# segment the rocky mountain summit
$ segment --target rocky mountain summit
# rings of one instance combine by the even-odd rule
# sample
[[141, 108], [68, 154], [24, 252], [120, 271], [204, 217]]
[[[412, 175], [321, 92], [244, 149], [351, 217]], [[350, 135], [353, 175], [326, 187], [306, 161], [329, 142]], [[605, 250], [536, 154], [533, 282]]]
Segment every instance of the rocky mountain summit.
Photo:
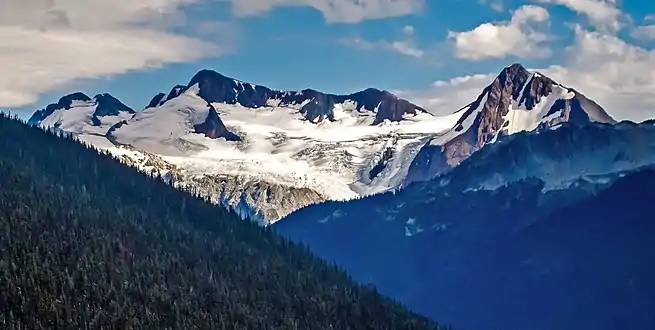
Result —
[[530, 72], [519, 64], [514, 64], [503, 69], [490, 85], [489, 84], [474, 101], [460, 110], [461, 116], [456, 125], [450, 130], [426, 143], [412, 163], [406, 183], [428, 180], [451, 169], [480, 149], [502, 137], [524, 131], [541, 131], [555, 128], [564, 123], [584, 124], [591, 122], [613, 124], [617, 123], [602, 107], [575, 90], [564, 86], [537, 72]]
[[401, 99], [387, 91], [370, 88], [349, 95], [338, 95], [325, 93], [311, 89], [305, 89], [301, 91], [288, 91], [274, 90], [264, 86], [243, 82], [223, 75], [213, 70], [204, 69], [195, 74], [187, 85], [177, 85], [166, 95], [162, 93], [155, 96], [149, 104], [149, 107], [160, 106], [167, 101], [176, 97], [195, 85], [199, 88], [198, 96], [210, 103], [237, 104], [247, 108], [258, 108], [274, 106], [297, 106], [306, 120], [316, 123], [325, 120], [335, 121], [334, 110], [335, 105], [342, 104], [348, 101], [353, 102], [357, 105], [360, 111], [370, 111], [375, 113], [375, 120], [370, 124], [377, 125], [385, 120], [394, 121], [401, 121], [404, 115], [414, 115], [418, 112], [426, 112], [426, 110], [406, 100]]

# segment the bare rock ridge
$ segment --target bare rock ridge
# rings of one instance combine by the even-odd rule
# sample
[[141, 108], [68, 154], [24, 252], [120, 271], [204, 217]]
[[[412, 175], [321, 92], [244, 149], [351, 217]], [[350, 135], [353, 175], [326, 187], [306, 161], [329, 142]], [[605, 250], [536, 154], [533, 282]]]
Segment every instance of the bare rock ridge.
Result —
[[[549, 78], [538, 73], [532, 73], [519, 64], [512, 64], [501, 71], [491, 84], [487, 86], [475, 101], [461, 109], [462, 115], [454, 129], [444, 134], [454, 136], [443, 142], [437, 137], [425, 145], [413, 160], [406, 180], [406, 184], [416, 181], [425, 181], [449, 170], [480, 149], [485, 145], [505, 136], [524, 130], [537, 131], [554, 128], [565, 122], [580, 123], [595, 122], [613, 124], [617, 122], [604, 109], [575, 90], [563, 86]], [[532, 119], [529, 124], [523, 124], [526, 118]]]
[[207, 137], [215, 139], [223, 137], [228, 141], [241, 141], [241, 138], [237, 134], [230, 132], [220, 118], [215, 108], [208, 104], [209, 110], [207, 117], [203, 123], [194, 126], [195, 133], [203, 134]]
[[174, 87], [166, 97], [161, 93], [155, 96], [150, 103], [149, 107], [162, 104], [197, 84], [200, 90], [199, 96], [210, 103], [239, 104], [248, 108], [256, 108], [268, 106], [283, 106], [296, 105], [300, 106], [300, 111], [306, 119], [312, 122], [319, 122], [323, 120], [334, 120], [333, 105], [349, 101], [355, 102], [359, 108], [376, 112], [376, 116], [373, 125], [383, 122], [384, 120], [399, 121], [407, 114], [415, 114], [426, 110], [406, 100], [401, 99], [387, 91], [370, 88], [353, 94], [345, 95], [326, 94], [312, 89], [305, 89], [301, 91], [286, 91], [274, 90], [264, 86], [242, 82], [223, 75], [215, 71], [204, 69], [197, 73], [186, 86], [179, 85]]

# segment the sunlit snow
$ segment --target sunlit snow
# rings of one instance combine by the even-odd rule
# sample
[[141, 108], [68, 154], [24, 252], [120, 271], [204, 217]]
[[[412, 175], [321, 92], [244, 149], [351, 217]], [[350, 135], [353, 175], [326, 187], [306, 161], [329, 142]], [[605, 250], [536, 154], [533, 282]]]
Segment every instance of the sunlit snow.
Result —
[[[240, 175], [296, 187], [309, 187], [333, 199], [349, 199], [357, 196], [379, 192], [395, 186], [401, 182], [413, 155], [427, 139], [452, 127], [460, 115], [437, 117], [424, 113], [408, 116], [401, 122], [386, 121], [373, 127], [374, 113], [358, 109], [354, 101], [336, 105], [334, 109], [334, 121], [325, 120], [319, 123], [308, 122], [299, 112], [300, 106], [292, 107], [269, 106], [255, 109], [219, 103], [212, 104], [227, 127], [244, 139], [240, 142], [229, 142], [222, 139], [212, 139], [193, 132], [193, 126], [202, 122], [207, 116], [208, 104], [197, 95], [197, 89], [192, 89], [156, 108], [150, 108], [138, 113], [125, 125], [115, 130], [113, 134], [117, 142], [133, 146], [137, 149], [161, 155], [167, 161], [188, 172], [203, 174]], [[374, 165], [379, 156], [387, 147], [393, 148], [395, 155], [381, 175], [371, 180], [365, 175]]]

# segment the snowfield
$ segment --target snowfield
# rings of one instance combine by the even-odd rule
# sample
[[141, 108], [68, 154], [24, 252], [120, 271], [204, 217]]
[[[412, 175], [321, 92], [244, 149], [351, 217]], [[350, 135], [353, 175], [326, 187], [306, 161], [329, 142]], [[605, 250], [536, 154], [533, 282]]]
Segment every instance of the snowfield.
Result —
[[[200, 123], [207, 117], [208, 109], [207, 103], [197, 95], [197, 88], [191, 88], [183, 94], [155, 108], [150, 108], [136, 114], [127, 124], [116, 129], [112, 134], [116, 142], [159, 155], [166, 161], [192, 174], [233, 175], [246, 176], [293, 187], [314, 189], [329, 199], [342, 200], [379, 192], [395, 187], [401, 180], [414, 152], [418, 150], [423, 142], [441, 132], [450, 129], [457, 121], [458, 115], [437, 117], [424, 113], [408, 116], [401, 122], [386, 121], [377, 125], [371, 125], [376, 114], [358, 109], [354, 102], [336, 105], [334, 109], [334, 121], [325, 120], [318, 123], [309, 122], [299, 112], [297, 107], [274, 106], [254, 108], [218, 103], [212, 104], [227, 127], [241, 137], [243, 141], [233, 142], [222, 139], [213, 139], [193, 132], [192, 127]], [[367, 174], [376, 164], [381, 155], [387, 148], [391, 148], [396, 156], [379, 175], [371, 180]]]

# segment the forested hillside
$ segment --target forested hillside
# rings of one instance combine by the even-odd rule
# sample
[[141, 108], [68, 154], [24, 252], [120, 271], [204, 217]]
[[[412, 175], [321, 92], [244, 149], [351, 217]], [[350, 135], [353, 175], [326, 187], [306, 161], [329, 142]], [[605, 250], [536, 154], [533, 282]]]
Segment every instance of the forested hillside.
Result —
[[306, 249], [278, 236], [270, 229], [237, 219], [232, 213], [169, 186], [162, 180], [154, 179], [74, 141], [0, 115], [0, 328], [5, 329], [280, 329], [318, 330], [325, 329], [436, 329], [440, 327], [382, 296], [372, 289], [355, 284], [346, 274], [314, 257]]

